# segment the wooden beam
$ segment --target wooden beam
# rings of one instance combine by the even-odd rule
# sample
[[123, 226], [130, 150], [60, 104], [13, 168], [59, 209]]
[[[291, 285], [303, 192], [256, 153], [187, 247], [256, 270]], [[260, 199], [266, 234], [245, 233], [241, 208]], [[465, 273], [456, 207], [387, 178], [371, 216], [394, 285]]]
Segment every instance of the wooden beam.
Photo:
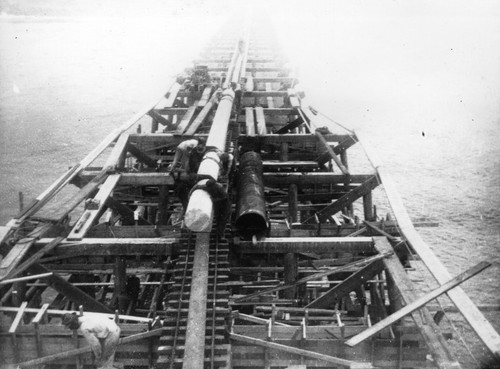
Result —
[[8, 333], [11, 334], [15, 334], [20, 323], [24, 315], [25, 311], [25, 310], [27, 307], [28, 302], [26, 301], [24, 301], [21, 305], [9, 329]]
[[35, 238], [25, 238], [20, 240], [13, 246], [9, 252], [0, 262], [0, 280], [7, 278], [10, 276], [15, 275], [15, 269], [34, 244], [35, 242]]
[[109, 168], [112, 170], [116, 170], [116, 168], [123, 168], [125, 165], [125, 161], [127, 150], [127, 146], [129, 139], [129, 135], [126, 133], [122, 133], [118, 138], [103, 168]]
[[[330, 205], [324, 208], [316, 213], [320, 222], [326, 221], [329, 217], [342, 210], [351, 204], [356, 200], [372, 190], [378, 186], [379, 182], [377, 176], [372, 176], [372, 177], [359, 186], [340, 198]], [[310, 223], [314, 221], [313, 217], [305, 220], [304, 223]]]
[[97, 203], [96, 208], [94, 209], [88, 209], [84, 211], [81, 217], [77, 222], [67, 237], [68, 240], [82, 240], [92, 225], [98, 220], [105, 208], [106, 202], [111, 195], [120, 178], [120, 174], [113, 174], [108, 177], [93, 200]]
[[176, 134], [178, 134], [182, 135], [191, 122], [192, 119], [195, 113], [198, 108], [198, 106], [203, 106], [205, 105], [201, 105], [201, 101], [197, 99], [187, 110], [187, 111], [176, 128]]
[[82, 188], [73, 196], [65, 203], [58, 207], [47, 215], [44, 218], [58, 222], [62, 221], [64, 219], [68, 216], [70, 212], [74, 210], [81, 202], [90, 197], [96, 192], [101, 184], [106, 180], [108, 175], [106, 167], [98, 173], [93, 179]]
[[[373, 166], [376, 170], [381, 181], [399, 227], [402, 233], [436, 280], [441, 284], [445, 283], [451, 278], [450, 274], [442, 263], [423, 240], [414, 227], [393, 181], [391, 177], [375, 154], [368, 142], [360, 132], [356, 132], [356, 136], [366, 153]], [[457, 307], [486, 346], [495, 357], [498, 362], [500, 362], [500, 335], [479, 310], [473, 302], [459, 286], [448, 292], [448, 296]]]
[[[59, 256], [64, 256], [71, 257], [85, 255], [160, 255], [167, 255], [171, 253], [173, 244], [179, 241], [175, 238], [123, 238], [119, 239], [109, 238], [85, 238], [80, 241], [65, 241], [55, 247], [55, 253]], [[42, 247], [53, 240], [52, 238], [42, 238], [36, 242], [36, 247]]]
[[[336, 155], [340, 155], [343, 151], [344, 152], [349, 148], [354, 145], [357, 141], [355, 137], [351, 135], [344, 135], [345, 139], [337, 142], [340, 142], [336, 145], [332, 147], [333, 151]], [[316, 160], [321, 166], [331, 159], [330, 154], [328, 151], [319, 156]], [[324, 135], [325, 138], [328, 142], [332, 141], [327, 138], [331, 135]]]
[[334, 150], [331, 147], [322, 134], [316, 130], [314, 131], [316, 135], [316, 136], [320, 142], [326, 150], [331, 159], [335, 162], [343, 174], [348, 175], [349, 173], [348, 169], [344, 165], [338, 157]]
[[300, 252], [333, 253], [334, 252], [349, 252], [356, 253], [373, 251], [373, 241], [371, 237], [303, 237], [267, 238], [265, 237], [255, 241], [241, 241], [238, 246], [240, 251], [247, 254], [254, 253], [260, 254], [263, 253], [277, 253]]
[[[113, 311], [106, 306], [97, 301], [78, 288], [73, 286], [68, 282], [56, 274], [49, 275], [51, 276], [43, 278], [51, 287], [78, 305], [83, 305], [86, 310], [107, 313], [113, 313]], [[33, 273], [41, 274], [51, 272], [40, 264], [34, 264], [28, 269]]]
[[152, 158], [139, 149], [138, 147], [133, 144], [129, 142], [127, 146], [127, 150], [135, 157], [141, 162], [145, 164], [149, 167], [154, 169], [157, 165], [157, 160]]
[[266, 123], [263, 108], [258, 106], [254, 108], [256, 117], [257, 131], [258, 136], [263, 136], [267, 134]]
[[[294, 172], [280, 172], [278, 173], [264, 173], [263, 178], [265, 186], [272, 187], [278, 185], [286, 185], [287, 188], [292, 183], [300, 186], [304, 185], [319, 184], [344, 184], [347, 177], [343, 175], [325, 172], [302, 173]], [[374, 177], [373, 175], [350, 175], [349, 178], [351, 184], [356, 183], [364, 183], [370, 181], [371, 185]]]
[[451, 280], [414, 301], [405, 306], [354, 337], [345, 342], [345, 344], [352, 347], [369, 338], [381, 330], [390, 326], [409, 314], [420, 308], [431, 301], [457, 286], [492, 265], [491, 264], [483, 261], [473, 267], [451, 279]]
[[217, 100], [217, 93], [214, 93], [210, 99], [207, 103], [198, 114], [191, 124], [188, 126], [185, 132], [185, 135], [194, 135], [198, 129], [203, 123], [210, 112], [214, 106]]
[[255, 136], [255, 130], [254, 113], [254, 109], [251, 107], [246, 107], [245, 110], [245, 119], [246, 135], [249, 136]]
[[363, 369], [374, 368], [369, 362], [357, 362], [336, 357], [315, 352], [294, 347], [267, 341], [260, 339], [234, 333], [229, 333], [231, 339], [237, 341], [266, 348], [267, 349], [272, 349], [303, 356], [326, 362], [351, 368]]
[[342, 282], [329, 290], [318, 298], [306, 305], [306, 308], [316, 308], [318, 309], [332, 307], [338, 300], [340, 298], [362, 285], [379, 273], [383, 266], [382, 261], [378, 259], [351, 275]]

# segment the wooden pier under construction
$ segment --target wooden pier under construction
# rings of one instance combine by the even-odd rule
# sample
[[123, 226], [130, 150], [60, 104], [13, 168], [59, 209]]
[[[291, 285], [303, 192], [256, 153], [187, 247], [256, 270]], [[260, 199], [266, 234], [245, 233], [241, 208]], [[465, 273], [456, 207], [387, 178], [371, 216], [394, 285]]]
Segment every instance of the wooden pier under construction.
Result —
[[[121, 340], [114, 363], [125, 368], [291, 368], [464, 368], [448, 346], [449, 333], [439, 324], [443, 313], [425, 305], [446, 293], [496, 360], [500, 360], [500, 336], [459, 285], [489, 266], [485, 261], [458, 275], [451, 275], [415, 230], [426, 222], [412, 222], [390, 177], [365, 136], [333, 122], [311, 106], [303, 91], [296, 88], [298, 80], [267, 23], [244, 21], [226, 26], [186, 72], [179, 76], [163, 97], [106, 136], [86, 157], [63, 174], [0, 231], [0, 368], [89, 368], [92, 364], [91, 350], [83, 338], [61, 324], [62, 315], [71, 311], [81, 315], [108, 314], [121, 327]], [[200, 137], [206, 140], [206, 150], [195, 174], [171, 165], [179, 143]], [[206, 187], [208, 181], [217, 182], [226, 194], [232, 209], [223, 236], [215, 231], [221, 215]], [[424, 292], [412, 280], [413, 263], [424, 265], [440, 287]], [[377, 213], [378, 202], [391, 209], [389, 214]], [[183, 196], [178, 188], [191, 182]]]

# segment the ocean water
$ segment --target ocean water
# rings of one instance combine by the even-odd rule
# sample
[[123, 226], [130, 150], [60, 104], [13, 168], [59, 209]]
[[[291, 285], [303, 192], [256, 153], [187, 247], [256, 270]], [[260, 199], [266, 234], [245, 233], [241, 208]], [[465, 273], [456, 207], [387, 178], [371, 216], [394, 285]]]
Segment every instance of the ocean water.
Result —
[[[420, 17], [401, 18], [397, 8], [384, 15], [357, 12], [354, 4], [343, 17], [324, 4], [330, 18], [311, 12], [299, 18], [289, 9], [276, 19], [276, 31], [292, 63], [297, 67], [301, 84], [311, 105], [332, 119], [348, 127], [366, 131], [384, 164], [390, 171], [411, 217], [427, 217], [440, 223], [438, 227], [418, 230], [454, 276], [482, 260], [492, 261], [493, 266], [463, 285], [467, 293], [481, 305], [499, 305], [498, 283], [500, 255], [500, 70], [500, 30], [497, 13], [475, 12], [469, 17], [424, 14]], [[81, 160], [106, 134], [163, 93], [175, 75], [183, 70], [224, 23], [224, 14], [208, 10], [202, 13], [186, 12], [147, 18], [65, 17], [0, 17], [0, 202], [0, 223], [4, 224], [18, 212], [18, 192], [22, 190], [27, 204], [69, 167]]]

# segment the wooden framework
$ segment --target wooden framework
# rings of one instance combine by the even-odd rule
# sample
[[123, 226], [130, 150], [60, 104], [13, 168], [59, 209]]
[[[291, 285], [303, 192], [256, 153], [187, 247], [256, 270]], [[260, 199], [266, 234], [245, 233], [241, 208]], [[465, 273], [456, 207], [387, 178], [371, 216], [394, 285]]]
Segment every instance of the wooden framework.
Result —
[[[257, 21], [236, 23], [231, 34], [223, 34], [195, 63], [191, 74], [176, 80], [165, 95], [108, 135], [89, 155], [66, 172], [5, 227], [0, 227], [0, 362], [10, 365], [80, 368], [90, 364], [89, 350], [82, 338], [61, 326], [61, 314], [76, 310], [81, 314], [105, 314], [118, 320], [124, 335], [115, 359], [127, 368], [225, 368], [298, 367], [403, 368], [457, 368], [462, 366], [449, 349], [441, 328], [424, 305], [442, 293], [447, 293], [497, 361], [500, 353], [500, 337], [459, 286], [463, 278], [449, 285], [450, 275], [415, 230], [414, 226], [437, 226], [432, 221], [411, 222], [388, 174], [367, 145], [364, 135], [329, 123], [308, 104], [302, 92], [294, 90], [297, 80], [274, 42], [269, 28]], [[241, 172], [221, 170], [223, 153], [231, 154], [237, 170], [239, 157], [249, 150], [261, 157], [265, 228], [251, 234], [235, 227], [235, 205], [223, 235], [211, 230], [221, 210], [204, 186], [209, 177], [217, 181], [233, 205], [243, 196], [237, 185]], [[204, 137], [210, 150], [204, 154], [195, 190], [181, 193], [190, 176], [183, 169], [169, 168], [181, 141]], [[421, 291], [411, 282], [408, 261], [416, 253], [441, 285], [435, 292]], [[383, 186], [394, 217], [390, 219], [378, 216], [373, 192], [379, 185]], [[374, 169], [361, 174], [356, 170], [359, 158], [347, 158], [350, 147], [362, 144]], [[69, 199], [55, 196], [70, 191]]]

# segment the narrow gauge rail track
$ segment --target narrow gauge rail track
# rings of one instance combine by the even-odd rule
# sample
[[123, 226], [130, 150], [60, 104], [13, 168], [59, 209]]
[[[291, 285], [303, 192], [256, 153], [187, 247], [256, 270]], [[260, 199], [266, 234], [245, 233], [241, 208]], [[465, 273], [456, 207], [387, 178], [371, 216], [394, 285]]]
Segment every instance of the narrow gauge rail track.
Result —
[[[61, 315], [72, 310], [84, 315], [106, 314], [118, 322], [123, 333], [115, 360], [126, 368], [270, 368], [305, 367], [463, 368], [448, 346], [449, 328], [424, 305], [445, 292], [485, 344], [493, 360], [499, 360], [500, 336], [458, 285], [489, 266], [484, 262], [453, 279], [413, 227], [436, 225], [429, 221], [412, 223], [383, 164], [377, 159], [363, 134], [334, 125], [310, 106], [303, 92], [295, 90], [298, 79], [273, 41], [272, 31], [266, 23], [234, 20], [185, 74], [173, 83], [166, 95], [112, 132], [86, 157], [65, 173], [0, 231], [0, 361], [4, 367], [84, 368], [92, 365], [90, 350], [83, 338], [61, 326]], [[177, 189], [187, 176], [183, 169], [169, 170], [180, 142], [201, 136], [208, 142], [187, 205]], [[209, 178], [219, 182], [234, 206], [224, 239], [214, 233], [214, 201], [205, 186]], [[431, 292], [413, 284], [416, 262], [426, 267], [441, 287]], [[382, 193], [373, 191], [382, 184], [392, 216], [380, 216], [374, 203]], [[221, 172], [223, 152], [234, 156], [235, 171]], [[362, 147], [368, 160], [358, 153], [346, 156], [352, 146]]]

